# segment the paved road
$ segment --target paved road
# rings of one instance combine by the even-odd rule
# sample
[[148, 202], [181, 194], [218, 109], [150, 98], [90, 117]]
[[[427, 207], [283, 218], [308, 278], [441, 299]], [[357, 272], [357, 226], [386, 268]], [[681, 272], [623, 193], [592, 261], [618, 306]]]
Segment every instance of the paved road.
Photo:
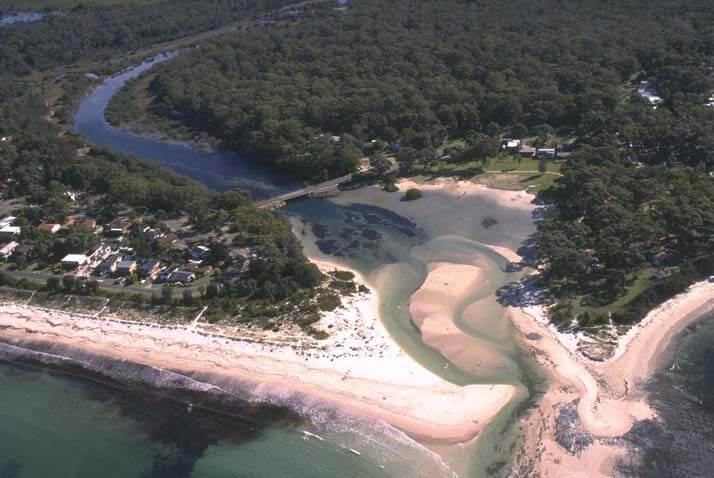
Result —
[[[120, 292], [135, 293], [150, 295], [154, 293], [160, 294], [162, 287], [155, 287], [149, 288], [146, 286], [132, 285], [126, 286], [119, 284], [113, 284], [113, 279], [108, 279], [103, 282], [99, 282], [100, 289]], [[55, 277], [61, 280], [61, 276], [53, 274], [49, 272], [23, 271], [13, 271], [5, 270], [5, 272], [17, 279], [24, 278], [38, 283], [45, 284], [48, 278]], [[193, 293], [198, 291], [198, 285], [197, 287], [179, 288], [173, 288], [181, 293], [185, 290], [189, 290]]]

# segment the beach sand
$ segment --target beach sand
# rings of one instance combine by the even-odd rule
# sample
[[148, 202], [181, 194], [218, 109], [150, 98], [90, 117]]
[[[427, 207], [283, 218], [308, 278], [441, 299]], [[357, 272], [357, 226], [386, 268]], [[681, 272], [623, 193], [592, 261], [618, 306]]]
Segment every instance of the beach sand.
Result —
[[[613, 476], [616, 460], [624, 456], [627, 449], [611, 440], [627, 433], [636, 421], [657, 418], [648, 403], [642, 385], [654, 372], [658, 358], [673, 336], [714, 308], [714, 282], [710, 279], [693, 285], [685, 292], [659, 306], [622, 338], [616, 352], [610, 359], [600, 362], [592, 361], [578, 352], [571, 334], [558, 333], [543, 320], [544, 312], [531, 307], [526, 310], [510, 308], [511, 319], [523, 335], [524, 344], [547, 372], [552, 382], [539, 406], [526, 419], [529, 424], [525, 450], [519, 459], [521, 469], [535, 468], [544, 476]], [[593, 444], [578, 453], [566, 450], [557, 440], [559, 410], [564, 406], [576, 403], [578, 419], [570, 426], [581, 426], [594, 440]]]
[[[287, 345], [290, 338], [268, 333], [264, 342], [253, 336], [247, 341], [216, 334], [215, 327], [204, 324], [182, 327], [165, 327], [72, 314], [11, 303], [0, 304], [0, 338], [8, 343], [47, 342], [78, 348], [101, 356], [164, 368], [183, 373], [203, 372], [258, 384], [264, 397], [277, 397], [295, 393], [321, 400], [328, 404], [349, 409], [391, 424], [416, 439], [437, 443], [463, 442], [472, 439], [512, 398], [515, 389], [508, 385], [454, 385], [425, 370], [400, 350], [391, 340], [376, 314], [376, 294], [370, 292], [347, 299], [345, 308], [325, 314], [321, 322], [332, 325], [330, 339], [313, 343], [308, 341]], [[325, 270], [345, 267], [323, 261], [319, 265]]]
[[[473, 291], [480, 281], [484, 280], [484, 270], [480, 267], [473, 265], [442, 262], [433, 262], [428, 264], [428, 273], [423, 285], [411, 296], [410, 313], [412, 322], [420, 330], [423, 342], [436, 349], [453, 364], [465, 371], [476, 373], [482, 367], [487, 370], [492, 370], [498, 367], [501, 360], [499, 356], [492, 352], [490, 347], [481, 340], [465, 333], [454, 324], [454, 319], [457, 308]], [[468, 307], [478, 308], [478, 301]]]

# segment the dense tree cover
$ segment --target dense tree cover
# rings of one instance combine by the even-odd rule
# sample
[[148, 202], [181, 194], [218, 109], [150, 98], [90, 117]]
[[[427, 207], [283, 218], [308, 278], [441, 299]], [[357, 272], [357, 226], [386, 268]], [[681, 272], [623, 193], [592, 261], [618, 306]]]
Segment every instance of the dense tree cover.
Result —
[[0, 73], [26, 74], [33, 70], [68, 64], [89, 58], [100, 58], [127, 52], [156, 43], [219, 27], [228, 23], [289, 4], [289, 0], [203, 0], [199, 2], [191, 0], [158, 0], [149, 2], [122, 2], [110, 5], [93, 5], [83, 2], [72, 9], [55, 15], [49, 15], [37, 22], [19, 23], [0, 29]]
[[[350, 3], [345, 13], [327, 9], [309, 19], [269, 29], [256, 28], [227, 35], [161, 68], [149, 88], [169, 110], [178, 110], [196, 128], [211, 132], [235, 148], [247, 151], [299, 174], [316, 175], [326, 168], [338, 175], [355, 165], [339, 156], [343, 144], [361, 145], [376, 138], [418, 150], [440, 147], [446, 137], [462, 137], [471, 131], [493, 135], [513, 129], [520, 136], [527, 130], [562, 128], [588, 129], [599, 115], [613, 113], [619, 105], [621, 85], [639, 71], [658, 75], [662, 94], [668, 98], [670, 90], [705, 94], [708, 82], [704, 65], [714, 45], [708, 0], [690, 2], [633, 0], [607, 3], [589, 0], [532, 2], [527, 0], [469, 2], [457, 0], [366, 0]], [[329, 144], [328, 134], [343, 137], [341, 144]]]
[[[582, 140], [584, 144], [561, 169], [563, 175], [543, 197], [552, 205], [539, 226], [538, 248], [544, 264], [543, 282], [561, 300], [555, 316], [567, 322], [574, 316], [579, 316], [581, 323], [606, 323], [608, 312], [616, 322], [625, 323], [641, 319], [650, 308], [686, 288], [691, 282], [714, 272], [714, 110], [702, 106], [697, 97], [684, 94], [689, 87], [685, 82], [669, 103], [654, 110], [649, 104], [636, 100], [607, 117]], [[648, 280], [644, 289], [613, 310], [602, 308], [624, 296], [639, 277], [650, 275], [649, 270], [657, 271], [659, 276]], [[588, 313], [587, 308], [600, 309], [598, 317]], [[574, 310], [575, 303], [585, 307]]]
[[35, 11], [50, 11], [75, 7], [79, 5], [102, 5], [135, 3], [140, 4], [142, 3], [157, 2], [161, 0], [0, 0], [0, 12]]

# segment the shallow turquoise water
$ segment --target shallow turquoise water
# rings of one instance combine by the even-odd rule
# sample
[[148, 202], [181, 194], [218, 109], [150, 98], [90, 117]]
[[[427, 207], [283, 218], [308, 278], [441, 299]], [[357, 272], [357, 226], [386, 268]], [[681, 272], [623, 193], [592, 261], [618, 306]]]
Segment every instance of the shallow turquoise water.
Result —
[[[440, 463], [396, 434], [367, 427], [360, 433], [338, 427], [322, 432], [287, 410], [245, 408], [228, 415], [195, 408], [190, 410], [183, 404], [78, 378], [4, 363], [0, 368], [0, 477], [8, 478], [70, 477], [74, 478], [215, 477], [315, 477], [438, 476], [445, 470]], [[305, 434], [306, 429], [320, 433], [322, 440]], [[351, 452], [349, 448], [358, 449], [361, 455]]]

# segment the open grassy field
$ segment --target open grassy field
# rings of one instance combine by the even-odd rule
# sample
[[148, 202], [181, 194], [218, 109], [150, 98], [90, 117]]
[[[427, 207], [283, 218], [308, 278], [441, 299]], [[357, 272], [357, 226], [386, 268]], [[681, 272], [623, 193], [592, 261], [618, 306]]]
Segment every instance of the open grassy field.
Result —
[[[526, 173], [531, 172], [538, 172], [538, 168], [539, 160], [534, 158], [520, 158], [520, 161], [512, 156], [504, 156], [506, 155], [493, 158], [485, 169], [489, 172], [522, 172]], [[559, 173], [562, 161], [547, 161], [547, 173]]]
[[542, 176], [538, 173], [522, 172], [507, 172], [503, 173], [497, 172], [488, 172], [475, 176], [473, 181], [495, 189], [512, 190], [518, 191], [527, 190], [530, 192], [538, 192], [552, 185], [557, 177], [556, 173], [550, 173]]
[[411, 166], [409, 173], [417, 175], [438, 176], [449, 176], [472, 179], [477, 182], [496, 189], [515, 190], [523, 190], [528, 189], [535, 192], [546, 188], [553, 184], [559, 173], [562, 162], [558, 161], [547, 161], [547, 173], [541, 176], [538, 170], [538, 160], [533, 158], [522, 158], [520, 162], [511, 156], [500, 155], [491, 159], [485, 169], [481, 162], [474, 162], [457, 163], [440, 161], [428, 163], [417, 163]]
[[630, 281], [625, 293], [619, 296], [609, 304], [598, 306], [593, 306], [582, 303], [582, 297], [576, 298], [573, 302], [573, 315], [580, 315], [587, 312], [592, 316], [597, 316], [606, 315], [609, 313], [616, 313], [625, 307], [632, 300], [652, 285], [653, 277], [653, 268], [645, 268], [630, 276]]

